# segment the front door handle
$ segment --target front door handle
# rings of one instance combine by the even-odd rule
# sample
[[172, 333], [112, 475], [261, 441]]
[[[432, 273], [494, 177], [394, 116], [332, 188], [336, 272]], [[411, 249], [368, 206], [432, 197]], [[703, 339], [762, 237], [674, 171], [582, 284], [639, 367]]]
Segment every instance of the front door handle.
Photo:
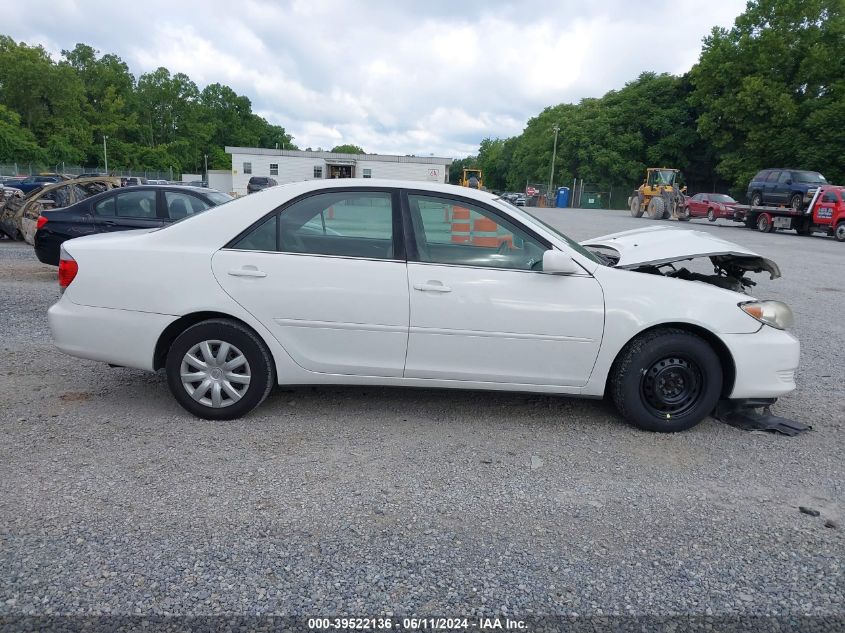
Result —
[[227, 271], [230, 276], [241, 277], [264, 278], [268, 275], [264, 272], [259, 270], [253, 266], [246, 266], [240, 269], [231, 270]]
[[419, 291], [423, 291], [445, 293], [451, 292], [451, 288], [443, 284], [442, 282], [434, 280], [430, 280], [425, 283], [415, 283], [413, 288]]

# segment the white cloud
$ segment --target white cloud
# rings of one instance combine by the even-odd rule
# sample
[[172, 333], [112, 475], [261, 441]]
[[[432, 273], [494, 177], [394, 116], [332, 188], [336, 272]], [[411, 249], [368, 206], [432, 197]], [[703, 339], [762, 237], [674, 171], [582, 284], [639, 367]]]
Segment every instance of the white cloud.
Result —
[[[201, 88], [208, 83], [221, 82], [252, 99], [254, 109], [271, 122], [285, 126], [300, 147], [355, 143], [368, 151], [456, 156], [474, 152], [481, 138], [518, 135], [527, 120], [547, 106], [603, 94], [647, 71], [683, 73], [696, 61], [703, 36], [714, 26], [728, 26], [744, 8], [745, 0], [719, 0], [709, 3], [705, 15], [698, 0], [654, 0], [646, 12], [639, 3], [616, 0], [590, 3], [568, 0], [550, 4], [536, 0], [515, 3], [475, 0], [457, 3], [436, 0], [423, 4], [372, 0], [352, 3], [340, 0], [296, 0], [285, 2], [250, 0], [234, 5], [223, 0], [178, 3], [148, 0], [141, 11], [114, 3], [35, 0], [25, 12], [6, 12], [1, 30], [30, 43], [41, 43], [54, 55], [80, 41], [122, 57], [137, 76], [161, 66], [188, 74]], [[33, 15], [50, 15], [50, 21], [28, 19]]]

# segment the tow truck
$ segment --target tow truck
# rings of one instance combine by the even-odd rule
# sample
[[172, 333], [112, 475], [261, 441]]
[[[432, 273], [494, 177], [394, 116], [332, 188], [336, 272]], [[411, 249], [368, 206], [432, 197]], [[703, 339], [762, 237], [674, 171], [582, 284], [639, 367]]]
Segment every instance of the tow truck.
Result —
[[835, 237], [836, 241], [845, 242], [845, 187], [839, 186], [824, 185], [808, 192], [800, 209], [782, 206], [777, 207], [769, 206], [737, 205], [732, 208], [733, 216], [729, 218], [734, 221], [744, 223], [747, 228], [756, 228], [761, 232], [768, 233], [778, 229], [794, 229], [798, 235], [808, 235], [819, 232]]

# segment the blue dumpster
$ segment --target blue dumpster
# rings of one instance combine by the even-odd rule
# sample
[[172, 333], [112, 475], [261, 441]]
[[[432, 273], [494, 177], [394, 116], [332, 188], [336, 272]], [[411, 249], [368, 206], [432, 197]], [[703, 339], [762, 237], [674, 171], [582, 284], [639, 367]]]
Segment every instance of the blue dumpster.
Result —
[[556, 200], [556, 207], [561, 208], [565, 208], [569, 206], [569, 201], [570, 187], [560, 187], [557, 189]]

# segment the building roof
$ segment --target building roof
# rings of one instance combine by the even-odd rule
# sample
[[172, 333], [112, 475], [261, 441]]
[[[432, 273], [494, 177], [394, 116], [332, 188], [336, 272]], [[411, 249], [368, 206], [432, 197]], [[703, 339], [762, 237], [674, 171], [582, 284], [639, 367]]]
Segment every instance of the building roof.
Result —
[[440, 165], [450, 165], [454, 160], [450, 158], [429, 156], [410, 156], [367, 154], [349, 154], [320, 151], [302, 151], [259, 148], [225, 146], [225, 152], [229, 154], [244, 154], [312, 158], [320, 158], [329, 160], [394, 162], [401, 163], [435, 164]]

